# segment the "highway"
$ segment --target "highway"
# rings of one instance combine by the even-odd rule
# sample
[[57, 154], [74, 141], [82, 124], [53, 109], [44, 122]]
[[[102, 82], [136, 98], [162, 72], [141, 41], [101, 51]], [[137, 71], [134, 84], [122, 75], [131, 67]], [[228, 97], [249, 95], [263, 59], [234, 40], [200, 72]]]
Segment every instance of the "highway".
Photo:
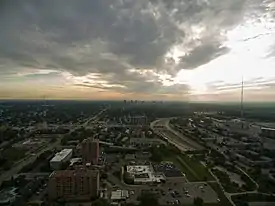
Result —
[[[29, 155], [13, 165], [11, 169], [7, 171], [0, 175], [0, 186], [3, 182], [3, 181], [11, 179], [13, 176], [20, 172], [21, 169], [25, 166], [33, 162], [44, 152], [48, 150], [52, 150], [60, 145], [63, 134], [62, 137], [58, 138], [57, 141], [51, 144], [50, 144], [42, 149], [34, 155]], [[101, 114], [105, 112], [108, 109], [103, 109], [93, 117], [86, 119], [88, 120], [81, 125], [76, 126], [78, 127], [71, 128], [70, 132], [68, 133], [71, 133], [79, 128], [87, 126], [88, 124], [92, 122], [93, 124], [99, 118]]]
[[[164, 119], [160, 119], [155, 121], [150, 124], [150, 128], [156, 132], [158, 134], [162, 135], [162, 137], [166, 137], [166, 138], [169, 142], [175, 146], [180, 150], [184, 152], [188, 150], [194, 150], [198, 148], [198, 145], [194, 144], [194, 141], [186, 137], [183, 137], [183, 135], [181, 135], [176, 131], [175, 131], [170, 127], [169, 123], [172, 118], [166, 118]], [[235, 205], [231, 198], [231, 197], [230, 193], [225, 192], [223, 187], [218, 178], [209, 170], [209, 171], [215, 179], [219, 186], [223, 191], [226, 197], [233, 206]], [[167, 130], [175, 134], [173, 135], [167, 135], [165, 134], [165, 130]], [[160, 130], [161, 129], [155, 128], [158, 126], [165, 128]], [[199, 145], [200, 149], [201, 148], [203, 147]], [[176, 136], [179, 135], [181, 136]]]
[[94, 116], [93, 115], [90, 119], [89, 117], [86, 122], [85, 122], [81, 125], [79, 126], [81, 127], [85, 127], [92, 123], [95, 123], [98, 119], [100, 116], [101, 115], [106, 111], [107, 111], [107, 108], [106, 108], [102, 110]]
[[[203, 149], [203, 147], [189, 138], [181, 134], [170, 127], [169, 123], [172, 118], [162, 118], [164, 119], [159, 119], [151, 123], [150, 126], [152, 130], [164, 138], [169, 142], [178, 148], [182, 151], [199, 150]], [[165, 129], [159, 129], [155, 127], [161, 126]]]

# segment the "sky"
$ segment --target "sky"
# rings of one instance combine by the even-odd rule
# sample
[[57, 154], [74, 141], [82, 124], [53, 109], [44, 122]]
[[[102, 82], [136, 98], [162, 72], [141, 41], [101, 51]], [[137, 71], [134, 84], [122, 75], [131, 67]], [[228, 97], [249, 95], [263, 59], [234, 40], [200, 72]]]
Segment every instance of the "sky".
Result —
[[147, 100], [206, 101], [240, 101], [240, 86], [243, 78], [245, 101], [275, 101], [275, 0], [26, 0], [22, 1], [8, 0], [1, 0], [0, 8], [0, 99], [73, 99], [118, 100], [128, 99]]

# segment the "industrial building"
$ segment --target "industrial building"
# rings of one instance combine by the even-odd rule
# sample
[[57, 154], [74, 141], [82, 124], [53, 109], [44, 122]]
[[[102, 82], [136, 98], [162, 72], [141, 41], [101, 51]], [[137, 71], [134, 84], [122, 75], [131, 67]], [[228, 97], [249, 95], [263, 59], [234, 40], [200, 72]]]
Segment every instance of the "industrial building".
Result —
[[62, 164], [64, 164], [64, 163], [69, 161], [71, 159], [73, 150], [71, 149], [63, 149], [63, 150], [55, 154], [55, 155], [50, 161], [50, 165], [52, 169], [57, 170], [61, 169]]
[[55, 171], [50, 175], [49, 180], [48, 194], [50, 200], [55, 200], [60, 198], [66, 200], [89, 200], [98, 196], [99, 188], [99, 170], [92, 170], [85, 168], [78, 168], [74, 170], [65, 170]]

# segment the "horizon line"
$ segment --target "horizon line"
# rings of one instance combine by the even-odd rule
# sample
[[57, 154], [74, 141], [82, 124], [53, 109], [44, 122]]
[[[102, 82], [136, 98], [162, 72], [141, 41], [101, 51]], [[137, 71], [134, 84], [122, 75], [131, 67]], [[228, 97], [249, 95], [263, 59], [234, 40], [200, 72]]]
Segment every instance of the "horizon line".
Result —
[[[113, 99], [53, 99], [49, 98], [45, 99], [41, 98], [25, 98], [21, 99], [13, 98], [15, 99], [9, 98], [3, 98], [5, 99], [0, 98], [0, 101], [90, 101], [99, 102], [97, 101], [116, 102], [130, 101], [147, 102], [173, 102], [192, 103], [211, 103], [216, 104], [214, 103], [223, 104], [239, 104], [240, 102], [236, 100], [234, 101], [208, 101], [190, 100], [192, 101], [184, 100], [147, 100], [129, 99], [123, 99], [119, 100], [115, 99], [111, 100]], [[266, 104], [275, 103], [275, 101], [245, 101], [247, 102], [243, 102], [243, 104], [249, 104], [253, 103], [262, 104]]]

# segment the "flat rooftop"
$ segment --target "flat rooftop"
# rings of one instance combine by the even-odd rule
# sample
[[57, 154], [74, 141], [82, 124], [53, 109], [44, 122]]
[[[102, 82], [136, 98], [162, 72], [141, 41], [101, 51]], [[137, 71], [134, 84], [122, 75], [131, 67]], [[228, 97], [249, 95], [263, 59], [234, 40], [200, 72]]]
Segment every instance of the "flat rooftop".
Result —
[[51, 160], [51, 162], [59, 162], [63, 160], [65, 158], [70, 154], [72, 153], [72, 149], [63, 149], [63, 150], [55, 154], [55, 155]]
[[275, 128], [261, 127], [261, 130], [266, 130], [275, 131]]
[[127, 172], [134, 176], [134, 182], [141, 182], [145, 183], [154, 182], [159, 182], [164, 179], [165, 179], [163, 175], [157, 174], [154, 171], [154, 169], [147, 165], [141, 165], [137, 166], [127, 166]]
[[61, 170], [55, 171], [51, 173], [50, 177], [71, 177], [77, 175], [83, 176], [84, 174], [84, 176], [89, 175], [95, 176], [100, 172], [97, 170], [92, 170], [85, 168], [81, 168], [83, 169], [69, 170]]
[[145, 165], [135, 165], [131, 166], [127, 166], [127, 172], [134, 174], [148, 173], [152, 172], [151, 168], [149, 167], [151, 166]]
[[111, 200], [120, 200], [125, 199], [129, 197], [129, 192], [126, 190], [115, 190], [117, 191], [112, 191], [111, 196]]

